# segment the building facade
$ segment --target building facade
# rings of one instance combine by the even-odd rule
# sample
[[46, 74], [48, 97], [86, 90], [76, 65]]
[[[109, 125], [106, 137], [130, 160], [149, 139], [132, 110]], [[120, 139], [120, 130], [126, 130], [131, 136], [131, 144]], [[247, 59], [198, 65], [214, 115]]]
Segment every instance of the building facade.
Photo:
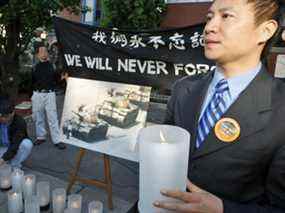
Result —
[[[211, 0], [167, 0], [167, 11], [164, 19], [161, 26], [163, 28], [177, 27], [186, 26], [198, 23], [202, 23], [211, 2]], [[82, 0], [82, 4], [83, 8], [87, 6], [90, 10], [85, 13], [81, 15], [80, 22], [88, 24], [98, 26], [100, 22], [100, 17], [102, 16], [101, 7], [101, 0]]]
[[211, 3], [211, 1], [207, 0], [168, 0], [166, 17], [165, 16], [161, 26], [163, 28], [180, 27], [187, 26], [204, 22], [207, 11]]

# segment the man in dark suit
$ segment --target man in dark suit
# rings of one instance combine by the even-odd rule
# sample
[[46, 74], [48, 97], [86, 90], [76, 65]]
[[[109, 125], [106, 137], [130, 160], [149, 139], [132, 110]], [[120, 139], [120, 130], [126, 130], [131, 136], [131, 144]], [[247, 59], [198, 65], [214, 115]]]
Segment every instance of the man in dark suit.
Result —
[[187, 129], [191, 134], [191, 143], [188, 179], [188, 192], [183, 192], [176, 190], [162, 189], [163, 195], [177, 199], [177, 202], [155, 201], [154, 205], [159, 208], [169, 209], [178, 212], [223, 213], [246, 213], [285, 212], [285, 83], [271, 77], [261, 62], [266, 50], [272, 39], [278, 32], [283, 2], [275, 0], [215, 0], [209, 10], [207, 16], [207, 22], [204, 30], [205, 42], [205, 53], [206, 57], [215, 61], [217, 66], [215, 72], [211, 73], [201, 80], [193, 81], [186, 77], [178, 81], [174, 86], [167, 110], [166, 123], [176, 125]]

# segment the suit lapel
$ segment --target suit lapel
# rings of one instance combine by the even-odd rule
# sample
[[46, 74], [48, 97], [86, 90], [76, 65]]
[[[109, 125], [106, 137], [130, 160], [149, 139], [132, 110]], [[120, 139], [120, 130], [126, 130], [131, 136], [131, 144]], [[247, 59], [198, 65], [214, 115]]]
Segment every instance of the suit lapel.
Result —
[[221, 149], [241, 142], [243, 138], [252, 134], [257, 131], [262, 129], [266, 124], [270, 116], [271, 112], [271, 93], [272, 79], [264, 68], [260, 72], [250, 84], [240, 95], [237, 100], [233, 103], [227, 111], [222, 117], [223, 118], [227, 117], [232, 118], [238, 122], [241, 128], [241, 132], [239, 138], [235, 141], [231, 143], [226, 143], [219, 140], [215, 135], [213, 128], [204, 142], [199, 149], [195, 150], [192, 157], [197, 158], [210, 153], [217, 151]]
[[197, 131], [199, 117], [203, 102], [208, 89], [208, 88], [213, 76], [211, 72], [210, 74], [204, 77], [206, 78], [200, 81], [197, 81], [197, 84], [193, 85], [193, 87], [189, 87], [187, 90], [186, 98], [182, 99], [186, 102], [181, 103], [182, 110], [181, 117], [184, 122], [182, 127], [186, 129], [190, 132], [191, 136], [190, 151], [190, 153], [194, 152], [195, 148], [196, 135]]

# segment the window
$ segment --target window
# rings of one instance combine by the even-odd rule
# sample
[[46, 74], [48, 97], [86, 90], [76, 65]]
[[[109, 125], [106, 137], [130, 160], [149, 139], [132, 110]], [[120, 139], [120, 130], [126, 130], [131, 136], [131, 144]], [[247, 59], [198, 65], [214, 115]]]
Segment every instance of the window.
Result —
[[101, 16], [101, 7], [100, 0], [83, 0], [82, 2], [82, 6], [84, 7], [88, 7], [88, 11], [85, 13], [83, 13], [81, 19], [82, 23], [93, 25], [99, 25]]

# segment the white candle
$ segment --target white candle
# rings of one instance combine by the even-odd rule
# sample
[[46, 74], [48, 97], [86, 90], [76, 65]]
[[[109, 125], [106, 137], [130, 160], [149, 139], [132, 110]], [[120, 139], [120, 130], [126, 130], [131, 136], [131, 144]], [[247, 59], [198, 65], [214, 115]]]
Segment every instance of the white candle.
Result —
[[11, 187], [11, 175], [12, 169], [10, 165], [9, 164], [5, 164], [0, 167], [0, 188], [3, 189], [7, 189]]
[[8, 192], [8, 212], [11, 213], [19, 213], [23, 212], [23, 203], [22, 194], [21, 192], [17, 192], [13, 190], [12, 192], [12, 190]]
[[77, 213], [81, 213], [81, 212], [82, 196], [79, 194], [71, 194], [73, 195], [69, 195], [68, 198], [68, 208], [75, 210], [74, 212]]
[[171, 199], [165, 197], [160, 194], [160, 189], [178, 189], [185, 191], [186, 187], [190, 141], [190, 134], [185, 130], [179, 127], [166, 125], [153, 125], [141, 130], [138, 135], [140, 167], [139, 192], [139, 212], [144, 213], [144, 212], [151, 213], [170, 212], [170, 211], [159, 209], [153, 206], [153, 202], [157, 200], [167, 200], [171, 201]]
[[59, 188], [54, 190], [53, 189], [52, 196], [52, 201], [53, 209], [53, 213], [63, 213], [64, 210], [66, 205], [66, 192], [64, 188]]
[[15, 168], [13, 172], [12, 173], [11, 177], [12, 187], [13, 191], [20, 192], [22, 192], [22, 186], [24, 173], [21, 169]]
[[33, 175], [26, 175], [24, 176], [23, 185], [23, 191], [24, 197], [25, 199], [35, 194], [35, 187], [36, 177]]
[[11, 178], [7, 176], [5, 176], [1, 178], [1, 189], [9, 189], [11, 186]]
[[76, 213], [76, 210], [75, 209], [67, 208], [66, 208], [63, 213]]
[[44, 207], [48, 205], [50, 201], [50, 186], [49, 182], [42, 181], [44, 182], [38, 182], [37, 185], [36, 189], [37, 193], [36, 193], [39, 199], [39, 201], [40, 207]]
[[88, 213], [103, 213], [103, 203], [99, 201], [93, 201], [89, 203], [88, 208]]
[[25, 200], [25, 213], [27, 212], [28, 213], [40, 213], [40, 209], [38, 197], [35, 195], [34, 195], [27, 197]]

